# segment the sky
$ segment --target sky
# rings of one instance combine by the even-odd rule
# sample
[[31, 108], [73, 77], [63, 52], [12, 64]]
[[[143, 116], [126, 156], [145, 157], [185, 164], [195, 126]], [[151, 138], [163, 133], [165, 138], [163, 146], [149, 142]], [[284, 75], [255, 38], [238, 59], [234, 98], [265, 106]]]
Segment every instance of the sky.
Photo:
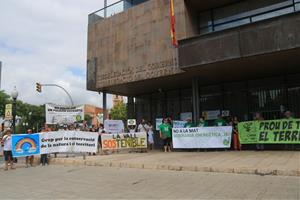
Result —
[[[64, 87], [71, 95], [75, 104], [91, 104], [97, 106], [102, 106], [102, 96], [95, 92], [86, 91], [86, 63], [87, 41], [87, 32], [88, 14], [103, 7], [103, 0], [0, 0], [0, 61], [2, 61], [2, 74], [1, 89], [6, 91], [9, 95], [15, 85], [19, 93], [18, 99], [22, 100], [27, 103], [36, 104], [54, 103], [67, 106], [70, 102], [66, 94], [61, 89], [50, 87], [44, 87], [42, 93], [36, 92], [36, 82], [52, 84], [57, 84]], [[108, 105], [112, 105], [111, 97], [109, 94]]]

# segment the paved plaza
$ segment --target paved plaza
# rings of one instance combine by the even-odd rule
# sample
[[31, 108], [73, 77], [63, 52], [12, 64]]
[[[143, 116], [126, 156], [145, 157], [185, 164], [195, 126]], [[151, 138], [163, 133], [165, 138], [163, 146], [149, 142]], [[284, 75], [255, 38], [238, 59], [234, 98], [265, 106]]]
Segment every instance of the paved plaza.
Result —
[[282, 176], [300, 176], [300, 151], [224, 151], [202, 152], [177, 152], [165, 153], [158, 151], [154, 151], [149, 153], [115, 153], [110, 155], [94, 156], [88, 156], [84, 161], [82, 157], [68, 158], [60, 157], [55, 159], [51, 159], [51, 164], [74, 166], [74, 165], [81, 166], [96, 166], [129, 168], [144, 169], [186, 171], [209, 172], [234, 173], [241, 174], [277, 175]]
[[296, 199], [300, 198], [300, 181], [299, 177], [287, 176], [263, 176], [234, 174], [212, 173], [155, 170], [95, 167], [82, 166], [78, 167], [50, 166], [44, 167], [39, 166], [28, 168], [20, 168], [5, 172], [0, 170], [0, 199]]

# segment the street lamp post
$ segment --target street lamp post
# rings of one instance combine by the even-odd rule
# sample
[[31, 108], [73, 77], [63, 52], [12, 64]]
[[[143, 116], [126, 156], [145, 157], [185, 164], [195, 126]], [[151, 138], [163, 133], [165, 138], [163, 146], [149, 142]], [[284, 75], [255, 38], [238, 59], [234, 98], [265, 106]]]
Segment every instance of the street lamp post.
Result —
[[16, 131], [16, 101], [18, 96], [18, 92], [15, 86], [12, 92], [11, 91], [11, 96], [13, 100], [12, 109], [12, 113], [13, 119], [12, 123], [13, 133], [14, 135]]

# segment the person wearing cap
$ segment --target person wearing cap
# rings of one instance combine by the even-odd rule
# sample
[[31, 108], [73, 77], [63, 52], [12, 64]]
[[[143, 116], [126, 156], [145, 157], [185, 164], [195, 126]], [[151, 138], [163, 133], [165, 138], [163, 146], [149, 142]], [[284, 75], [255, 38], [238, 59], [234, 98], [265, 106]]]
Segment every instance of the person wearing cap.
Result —
[[[30, 156], [26, 156], [26, 168], [30, 167], [29, 166], [29, 164], [32, 168], [33, 166], [34, 156], [32, 155]], [[27, 132], [27, 134], [32, 134], [32, 130], [30, 129], [28, 129]]]
[[4, 144], [4, 154], [5, 162], [5, 166], [4, 170], [7, 171], [8, 169], [8, 163], [10, 163], [10, 168], [12, 169], [16, 169], [13, 167], [13, 163], [12, 148], [12, 140], [11, 136], [12, 132], [10, 129], [7, 129], [5, 132], [2, 140]]

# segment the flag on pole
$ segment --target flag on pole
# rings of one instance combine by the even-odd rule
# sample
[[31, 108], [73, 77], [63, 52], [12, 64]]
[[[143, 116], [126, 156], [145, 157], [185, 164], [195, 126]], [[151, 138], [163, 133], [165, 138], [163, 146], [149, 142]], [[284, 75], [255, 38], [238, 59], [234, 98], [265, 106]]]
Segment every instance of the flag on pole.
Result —
[[171, 33], [172, 45], [176, 48], [178, 48], [178, 44], [176, 36], [175, 25], [175, 18], [174, 5], [174, 1], [172, 0], [170, 0], [170, 13], [171, 29]]

